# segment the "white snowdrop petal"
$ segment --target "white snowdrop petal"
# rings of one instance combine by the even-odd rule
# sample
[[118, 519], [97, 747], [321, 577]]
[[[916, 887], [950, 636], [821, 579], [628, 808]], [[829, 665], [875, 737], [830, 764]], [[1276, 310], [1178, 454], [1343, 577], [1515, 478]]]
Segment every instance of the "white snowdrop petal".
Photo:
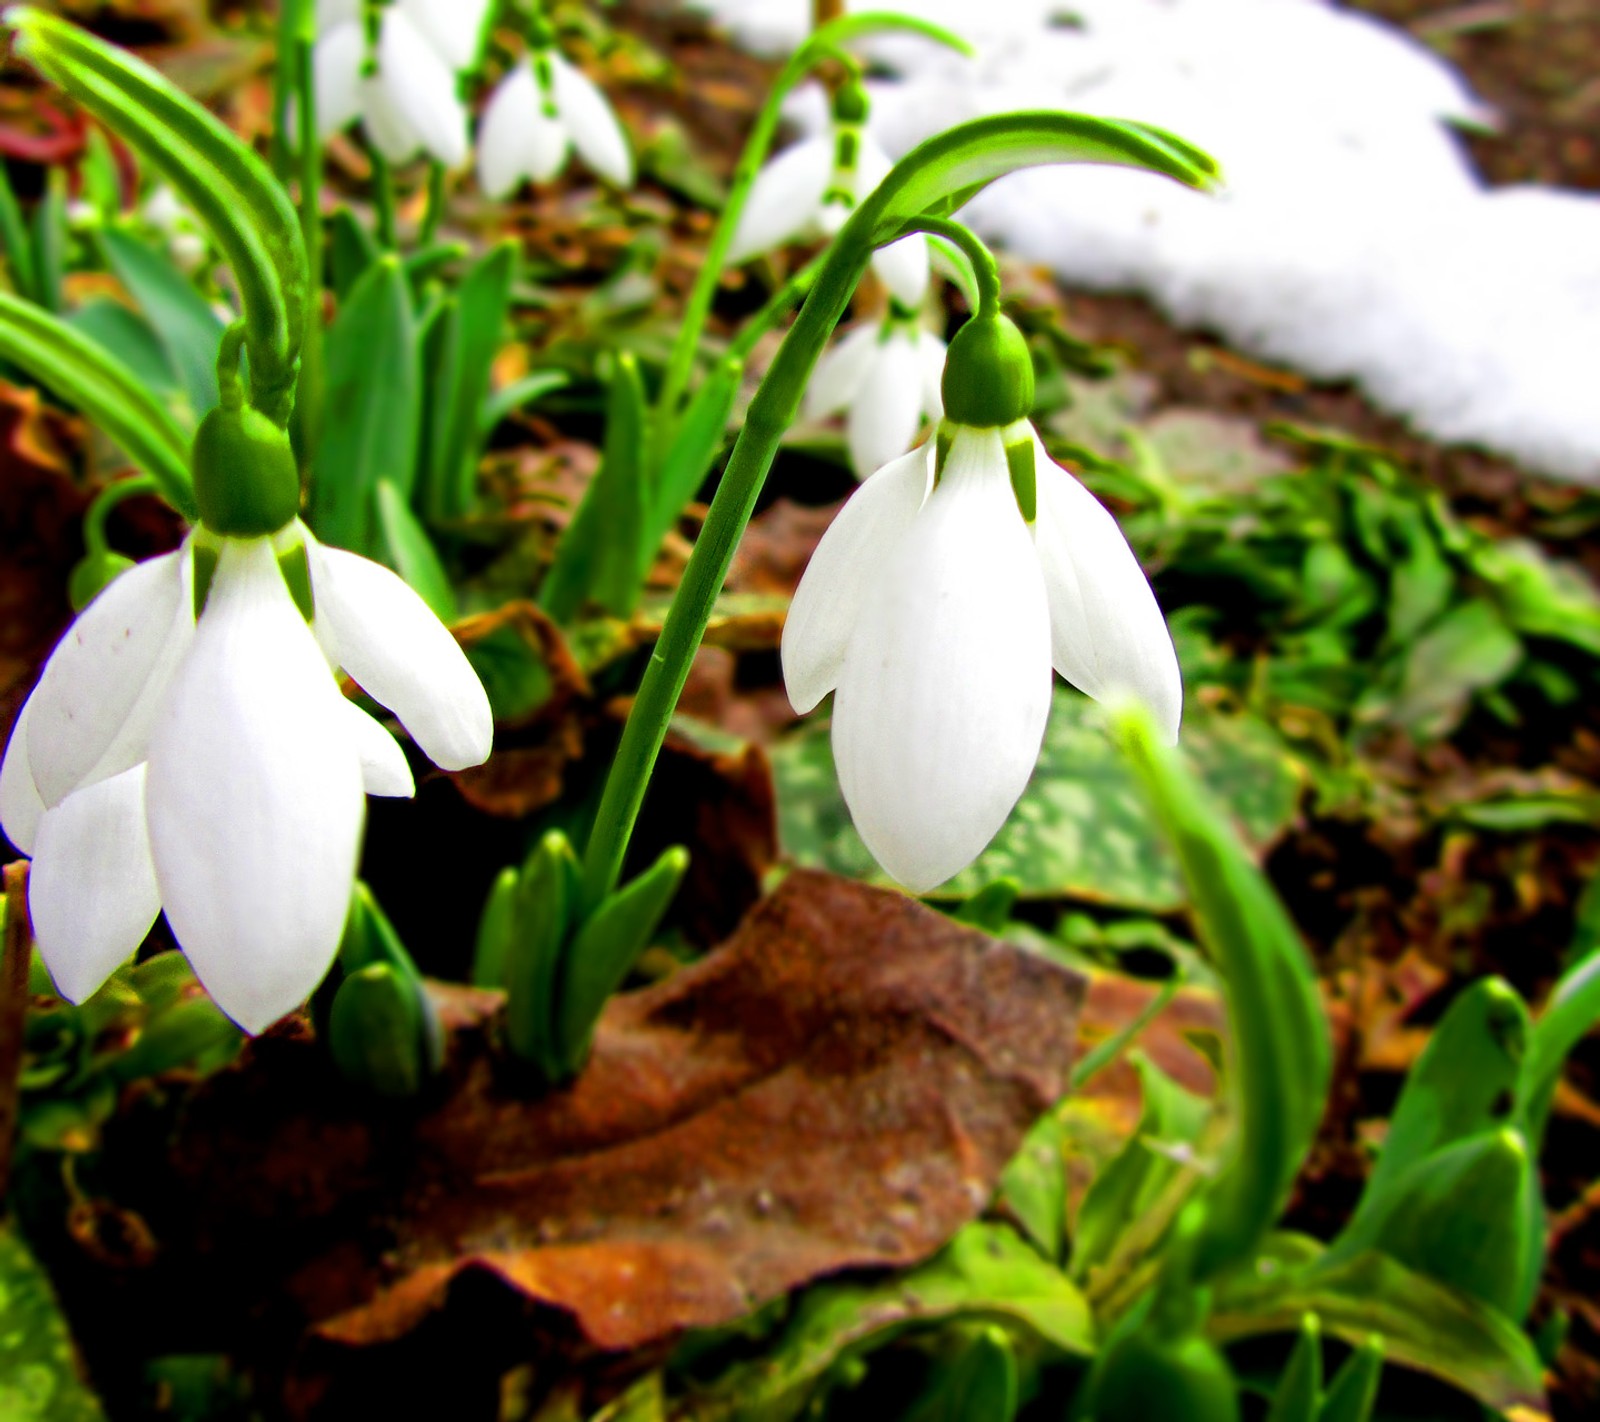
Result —
[[303, 1001], [325, 974], [335, 954], [348, 908], [364, 812], [361, 770], [338, 685], [284, 584], [268, 539], [227, 542], [190, 652], [170, 690], [168, 706], [152, 738], [146, 793], [147, 820], [157, 881], [173, 932], [204, 986], [222, 1010], [249, 1031], [260, 1031]]
[[832, 170], [832, 143], [824, 137], [801, 141], [765, 164], [753, 184], [729, 250], [728, 262], [735, 265], [804, 235], [817, 217]]
[[[28, 732], [28, 755], [35, 783], [45, 805], [54, 806], [84, 781], [117, 739], [151, 677], [161, 663], [184, 590], [179, 551], [143, 562], [115, 579], [77, 617], [49, 659], [31, 699]], [[129, 764], [143, 758], [142, 747]]]
[[837, 683], [848, 645], [873, 578], [923, 504], [931, 477], [932, 446], [924, 446], [889, 464], [867, 479], [840, 509], [815, 550], [791, 601], [782, 634], [781, 655], [786, 691], [797, 713], [808, 713]]
[[384, 797], [409, 798], [415, 793], [414, 779], [403, 751], [393, 736], [377, 721], [347, 699], [344, 704], [349, 733], [360, 762], [364, 788], [367, 794]]
[[403, 110], [398, 106], [381, 76], [361, 80], [361, 102], [362, 130], [367, 143], [392, 165], [406, 164], [417, 156], [422, 146], [422, 141]]
[[452, 70], [460, 71], [471, 67], [478, 56], [489, 0], [399, 0], [398, 9], [404, 13], [427, 43]]
[[1152, 590], [1116, 520], [1080, 482], [1050, 458], [1035, 436], [1038, 509], [1036, 544], [1049, 598], [1053, 664], [1066, 680], [1099, 701], [1130, 694], [1146, 704], [1167, 742], [1176, 743], [1182, 708], [1182, 682], [1172, 638]]
[[922, 412], [921, 372], [915, 345], [903, 332], [896, 332], [876, 348], [876, 357], [864, 373], [850, 412], [847, 433], [852, 465], [859, 479], [864, 477], [908, 450], [916, 441], [920, 428]]
[[404, 13], [392, 10], [385, 15], [379, 35], [377, 84], [383, 99], [412, 132], [420, 146], [447, 167], [460, 166], [468, 155], [466, 112], [457, 95], [455, 78], [449, 67], [427, 43]]
[[30, 917], [41, 954], [60, 995], [77, 1004], [96, 991], [116, 967], [138, 950], [161, 908], [145, 824], [145, 765], [140, 765], [76, 791], [44, 815], [39, 825], [28, 888]]
[[4, 757], [0, 764], [0, 828], [14, 847], [23, 853], [31, 855], [39, 824], [46, 809], [33, 778], [27, 744], [27, 726], [32, 698], [22, 706], [14, 724]]
[[326, 622], [342, 668], [373, 698], [391, 710], [428, 757], [445, 770], [459, 770], [486, 760], [492, 745], [492, 716], [486, 693], [459, 645], [419, 596], [389, 569], [352, 553], [308, 541], [318, 622]]
[[314, 10], [316, 25], [319, 34], [324, 35], [335, 26], [348, 22], [359, 21], [361, 14], [362, 0], [316, 0]]
[[359, 20], [351, 18], [324, 30], [313, 49], [313, 91], [316, 107], [316, 123], [320, 135], [325, 138], [341, 130], [361, 114], [363, 87], [361, 72], [364, 56], [365, 40]]
[[511, 193], [529, 172], [525, 159], [526, 137], [536, 124], [550, 124], [540, 114], [540, 97], [534, 76], [525, 64], [518, 63], [506, 76], [486, 102], [478, 136], [478, 173], [481, 186], [488, 197], [499, 199]]
[[631, 187], [634, 180], [634, 166], [628, 139], [607, 97], [588, 77], [559, 54], [551, 52], [550, 60], [555, 98], [560, 119], [565, 126], [578, 153], [593, 171], [619, 188]]
[[807, 418], [823, 418], [847, 409], [855, 400], [868, 367], [872, 364], [881, 336], [881, 326], [876, 322], [868, 322], [849, 332], [820, 358], [807, 385], [804, 396], [804, 411]]
[[870, 584], [835, 692], [832, 738], [840, 785], [857, 829], [880, 865], [915, 892], [932, 888], [972, 862], [1002, 826], [1028, 782], [1041, 745], [1051, 699], [1049, 618], [1042, 574], [1013, 495], [997, 431], [960, 433], [938, 486]]
[[913, 234], [874, 251], [873, 268], [893, 297], [907, 307], [918, 307], [925, 297], [929, 282], [930, 269], [927, 240], [922, 234]]

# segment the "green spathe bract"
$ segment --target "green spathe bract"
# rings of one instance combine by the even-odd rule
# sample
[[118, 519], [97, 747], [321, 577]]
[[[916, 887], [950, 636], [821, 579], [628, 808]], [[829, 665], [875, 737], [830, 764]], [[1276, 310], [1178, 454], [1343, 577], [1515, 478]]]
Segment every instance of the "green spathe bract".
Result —
[[1004, 315], [980, 315], [967, 322], [950, 342], [940, 389], [948, 420], [972, 427], [1004, 427], [1027, 418], [1033, 409], [1035, 380], [1031, 356], [1021, 330]]
[[249, 407], [230, 409], [219, 405], [206, 416], [196, 433], [193, 450], [194, 489], [202, 524], [213, 533], [233, 537], [261, 537], [278, 532], [296, 517], [299, 500], [299, 477], [288, 434], [259, 411]]

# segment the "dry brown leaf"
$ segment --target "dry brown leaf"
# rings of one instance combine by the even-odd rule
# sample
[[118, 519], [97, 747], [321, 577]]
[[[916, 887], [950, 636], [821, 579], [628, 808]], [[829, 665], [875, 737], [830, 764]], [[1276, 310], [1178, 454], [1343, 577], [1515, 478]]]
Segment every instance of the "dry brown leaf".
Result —
[[1083, 981], [1063, 968], [950, 920], [904, 896], [816, 873], [795, 872], [719, 951], [652, 988], [614, 999], [602, 1019], [591, 1064], [571, 1089], [539, 1096], [519, 1095], [489, 1048], [496, 994], [454, 991], [440, 1002], [453, 1042], [439, 1102], [421, 1114], [384, 1113], [335, 1083], [324, 1053], [295, 1036], [260, 1039], [243, 1063], [211, 1080], [191, 1105], [173, 1158], [180, 1188], [158, 1186], [199, 1257], [227, 1260], [234, 1288], [257, 1305], [278, 1290], [291, 1296], [321, 1344], [301, 1381], [305, 1399], [325, 1395], [309, 1376], [367, 1366], [354, 1352], [406, 1340], [405, 1370], [464, 1307], [487, 1336], [515, 1323], [526, 1351], [575, 1329], [580, 1350], [635, 1350], [669, 1339], [685, 1328], [720, 1325], [809, 1280], [849, 1267], [906, 1265], [925, 1257], [981, 1210], [1030, 1123], [1065, 1090]]

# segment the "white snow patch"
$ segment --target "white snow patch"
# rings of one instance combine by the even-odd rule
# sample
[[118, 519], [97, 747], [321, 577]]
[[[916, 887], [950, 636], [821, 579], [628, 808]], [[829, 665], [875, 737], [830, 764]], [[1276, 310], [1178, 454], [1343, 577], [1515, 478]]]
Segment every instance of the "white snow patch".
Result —
[[[896, 9], [948, 26], [978, 49], [972, 61], [912, 35], [878, 36], [862, 48], [897, 79], [874, 81], [873, 129], [894, 157], [961, 119], [1026, 108], [1061, 108], [1157, 123], [1212, 153], [1223, 165], [1227, 191], [1210, 198], [1148, 174], [1082, 164], [1033, 169], [1000, 180], [970, 205], [965, 218], [989, 240], [1050, 267], [1070, 286], [1145, 292], [1179, 323], [1215, 330], [1240, 349], [1327, 380], [1355, 379], [1373, 399], [1436, 439], [1483, 445], [1542, 473], [1600, 484], [1600, 196], [1538, 187], [1485, 188], [1452, 128], [1494, 122], [1451, 67], [1399, 29], [1317, 0], [862, 0], [850, 9]], [[811, 0], [695, 0], [744, 45], [768, 54], [792, 48], [806, 32]], [[824, 116], [816, 95], [793, 105], [796, 122], [814, 129]]]

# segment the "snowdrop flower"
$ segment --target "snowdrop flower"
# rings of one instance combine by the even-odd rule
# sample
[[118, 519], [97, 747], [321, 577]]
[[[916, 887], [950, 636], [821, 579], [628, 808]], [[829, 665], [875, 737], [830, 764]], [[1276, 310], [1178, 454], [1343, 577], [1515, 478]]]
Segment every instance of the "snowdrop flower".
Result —
[[[802, 238], [835, 236], [859, 201], [879, 186], [893, 164], [864, 127], [868, 106], [867, 96], [858, 82], [845, 85], [835, 97], [830, 133], [801, 141], [766, 164], [753, 183], [729, 249], [728, 261], [736, 265], [761, 253]], [[872, 264], [894, 299], [909, 308], [921, 304], [929, 279], [928, 239], [916, 234], [876, 250]]]
[[970, 863], [1000, 829], [1026, 786], [1041, 748], [1052, 695], [1052, 669], [1095, 699], [1134, 696], [1148, 704], [1164, 736], [1176, 740], [1183, 692], [1172, 640], [1145, 576], [1112, 516], [1072, 475], [1049, 458], [1027, 418], [1033, 395], [1032, 371], [1022, 334], [1005, 318], [980, 313], [952, 341], [942, 383], [947, 416], [937, 440], [895, 460], [869, 478], [846, 504], [819, 544], [793, 599], [781, 644], [785, 682], [795, 710], [803, 714], [834, 690], [832, 742], [839, 782], [857, 829], [874, 856], [892, 876], [916, 892], [931, 889]]
[[556, 50], [545, 30], [535, 34], [529, 56], [508, 73], [487, 103], [479, 135], [479, 174], [485, 193], [494, 199], [508, 195], [525, 179], [545, 183], [558, 175], [573, 149], [599, 175], [619, 188], [630, 188], [634, 179], [633, 160], [626, 136], [605, 94]]
[[375, 39], [370, 42], [362, 0], [317, 0], [319, 37], [314, 52], [314, 80], [317, 126], [325, 137], [360, 119], [369, 144], [390, 163], [403, 163], [424, 151], [449, 168], [461, 165], [468, 155], [467, 114], [457, 94], [456, 73], [474, 63], [489, 0], [395, 0], [377, 13]]
[[20, 713], [0, 771], [0, 822], [12, 843], [32, 857], [28, 901], [39, 949], [62, 996], [82, 1002], [140, 945], [161, 910], [202, 983], [222, 1009], [249, 1031], [259, 1031], [300, 1003], [325, 975], [337, 949], [350, 900], [367, 793], [406, 796], [414, 789], [405, 756], [386, 730], [342, 695], [331, 664], [339, 666], [398, 717], [425, 754], [447, 770], [477, 764], [488, 755], [493, 727], [485, 692], [450, 634], [399, 577], [365, 558], [319, 544], [295, 517], [299, 481], [285, 435], [255, 411], [218, 408], [196, 436], [196, 492], [203, 520], [178, 551], [141, 563], [110, 583], [70, 626]]
[[851, 465], [861, 479], [912, 447], [925, 418], [937, 422], [944, 413], [939, 389], [945, 358], [945, 342], [920, 326], [912, 312], [892, 308], [889, 318], [857, 327], [821, 358], [805, 393], [805, 412], [809, 418], [821, 418], [844, 412]]

